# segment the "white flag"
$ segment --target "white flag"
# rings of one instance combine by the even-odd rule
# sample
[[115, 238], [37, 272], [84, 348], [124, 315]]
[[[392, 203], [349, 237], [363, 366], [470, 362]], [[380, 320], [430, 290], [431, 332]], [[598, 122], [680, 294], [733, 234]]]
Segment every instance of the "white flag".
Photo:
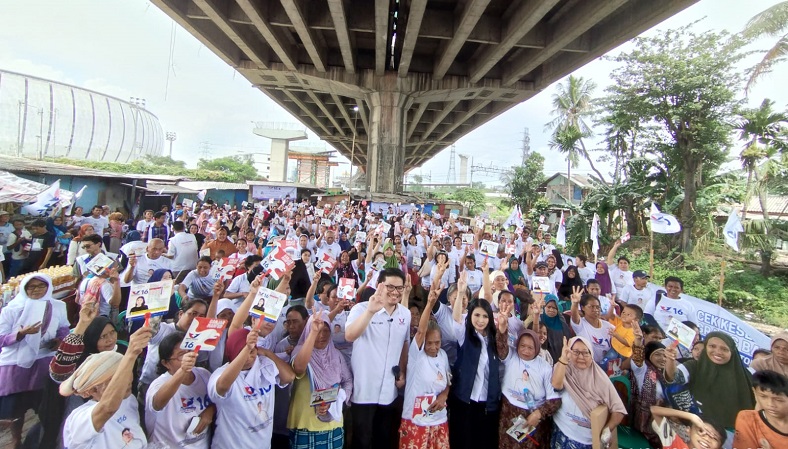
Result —
[[736, 251], [739, 252], [738, 243], [738, 234], [744, 231], [742, 224], [738, 216], [738, 208], [733, 208], [731, 211], [723, 231], [725, 242]]
[[515, 219], [515, 226], [517, 227], [524, 228], [524, 221], [523, 221], [521, 209], [519, 205], [517, 205], [517, 211]]
[[77, 192], [74, 195], [70, 204], [64, 210], [66, 215], [71, 215], [73, 207], [75, 206], [77, 202], [82, 196], [87, 187], [86, 185], [83, 185], [81, 189]]
[[655, 233], [668, 234], [673, 234], [681, 231], [681, 225], [676, 217], [672, 215], [660, 212], [653, 202], [651, 206], [650, 217], [651, 231]]
[[556, 245], [566, 246], [566, 228], [565, 223], [564, 212], [562, 211], [560, 219], [559, 224], [558, 230], [556, 234]]
[[[518, 206], [514, 206], [509, 216], [502, 226], [503, 228], [507, 228], [511, 226], [517, 226], [517, 216], [519, 211], [519, 207]], [[522, 221], [521, 217], [519, 221]]]
[[44, 217], [49, 216], [49, 214], [58, 204], [60, 200], [60, 180], [57, 180], [49, 187], [37, 195], [37, 200], [31, 204], [23, 206], [20, 210], [24, 213], [35, 216]]
[[594, 255], [594, 260], [596, 261], [599, 249], [598, 234], [599, 218], [596, 212], [593, 217], [592, 222], [590, 233], [590, 238], [592, 242], [592, 252]]
[[207, 193], [207, 189], [202, 189], [197, 195], [198, 200], [203, 201], [204, 201], [205, 197]]

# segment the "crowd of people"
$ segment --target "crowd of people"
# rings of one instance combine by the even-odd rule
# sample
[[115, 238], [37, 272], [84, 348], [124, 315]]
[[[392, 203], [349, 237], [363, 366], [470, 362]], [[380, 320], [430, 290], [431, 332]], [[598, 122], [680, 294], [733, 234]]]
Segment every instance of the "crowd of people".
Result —
[[[27, 274], [14, 297], [0, 312], [0, 417], [20, 448], [24, 412], [33, 408], [39, 416], [35, 444], [42, 448], [345, 448], [570, 448], [609, 447], [620, 427], [641, 436], [639, 448], [788, 448], [788, 333], [775, 334], [770, 348], [758, 349], [749, 368], [743, 364], [733, 337], [720, 331], [702, 335], [681, 278], [668, 276], [660, 287], [618, 252], [623, 242], [616, 242], [605, 258], [562, 254], [548, 233], [528, 228], [500, 229], [478, 217], [473, 224], [397, 204], [373, 211], [367, 203], [320, 204], [286, 199], [237, 208], [208, 202], [144, 212], [138, 222], [127, 222], [122, 214], [96, 205], [86, 217], [78, 206], [72, 216], [33, 221], [28, 233], [23, 222], [0, 211], [0, 230], [8, 275]], [[144, 312], [145, 302], [128, 296], [134, 285], [173, 280], [169, 311], [158, 317], [126, 321], [124, 312]], [[74, 265], [79, 309], [74, 315], [53, 294], [52, 279], [36, 270], [55, 263]], [[213, 349], [187, 350], [181, 346], [195, 317], [219, 318], [228, 324]], [[288, 300], [275, 322], [253, 313], [262, 288], [287, 295]], [[294, 265], [276, 276], [265, 262], [280, 247], [292, 257]], [[99, 275], [86, 268], [101, 253], [117, 254], [117, 264]], [[677, 346], [672, 327], [677, 320], [695, 332], [691, 344]], [[216, 266], [234, 266], [229, 278], [214, 275]]]

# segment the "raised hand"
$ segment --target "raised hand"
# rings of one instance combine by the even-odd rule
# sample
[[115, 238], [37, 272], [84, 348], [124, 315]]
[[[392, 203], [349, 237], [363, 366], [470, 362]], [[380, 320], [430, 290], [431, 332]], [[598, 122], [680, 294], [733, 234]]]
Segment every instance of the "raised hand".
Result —
[[79, 318], [78, 327], [80, 327], [83, 332], [87, 327], [93, 320], [97, 316], [98, 310], [98, 303], [95, 301], [91, 301], [83, 304], [79, 312]]
[[[247, 336], [246, 342], [246, 346], [249, 351], [255, 351], [257, 346], [257, 342], [259, 337], [259, 334], [257, 330], [253, 328], [249, 333]], [[260, 318], [261, 320], [264, 318]]]
[[386, 294], [387, 288], [386, 281], [378, 284], [376, 292], [371, 297], [367, 308], [367, 312], [374, 314], [381, 310], [384, 306], [384, 302], [383, 295]]
[[187, 373], [191, 372], [195, 366], [197, 361], [198, 352], [192, 351], [183, 355], [181, 361], [181, 365], [180, 370]]
[[572, 291], [571, 297], [570, 298], [573, 305], [581, 303], [580, 302], [582, 297], [583, 287], [573, 286]]
[[222, 278], [220, 277], [214, 284], [212, 292], [213, 292], [213, 296], [219, 297], [222, 293], [224, 289], [224, 284]]
[[[42, 323], [40, 321], [36, 323], [28, 326], [24, 326], [18, 331], [18, 335], [22, 336], [22, 338], [27, 335], [32, 335], [40, 332], [41, 330], [41, 325]], [[20, 339], [21, 341], [21, 338], [17, 338]]]
[[568, 363], [569, 357], [569, 355], [571, 351], [571, 349], [568, 344], [567, 338], [564, 335], [563, 340], [563, 344], [561, 358], [560, 356], [559, 360], [565, 363]]
[[153, 335], [153, 332], [151, 328], [147, 326], [143, 326], [130, 336], [127, 354], [138, 355], [146, 348], [149, 342]]
[[486, 276], [489, 270], [489, 257], [485, 257], [483, 262], [482, 263], [482, 271]]
[[500, 305], [498, 317], [497, 322], [497, 327], [499, 332], [503, 334], [508, 333], [508, 318], [512, 308], [508, 303], [503, 303], [503, 301]]
[[635, 343], [642, 345], [643, 343], [643, 333], [639, 325], [635, 324], [634, 326], [633, 324], [633, 333], [635, 337]]
[[321, 328], [324, 323], [323, 316], [323, 312], [324, 311], [320, 310], [312, 309], [317, 311], [315, 311], [312, 316], [312, 322], [310, 328], [310, 332], [317, 334], [321, 329]]

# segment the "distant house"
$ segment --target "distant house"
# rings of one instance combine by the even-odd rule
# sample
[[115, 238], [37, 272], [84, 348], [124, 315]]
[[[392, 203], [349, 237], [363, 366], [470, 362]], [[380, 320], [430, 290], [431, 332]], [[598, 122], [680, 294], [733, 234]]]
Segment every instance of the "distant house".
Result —
[[[556, 173], [550, 177], [540, 185], [539, 191], [544, 193], [545, 197], [552, 206], [565, 206], [567, 194], [567, 176], [563, 173]], [[581, 175], [572, 174], [570, 182], [571, 184], [571, 203], [575, 205], [580, 205], [585, 199], [593, 187], [588, 177]]]

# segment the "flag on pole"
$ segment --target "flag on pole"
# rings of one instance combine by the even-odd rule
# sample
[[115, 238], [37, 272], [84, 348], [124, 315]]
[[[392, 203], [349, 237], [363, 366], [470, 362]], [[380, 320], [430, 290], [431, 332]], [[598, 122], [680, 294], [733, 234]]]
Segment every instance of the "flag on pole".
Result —
[[202, 189], [197, 195], [197, 197], [200, 201], [204, 201], [205, 197], [207, 193], [207, 189]]
[[739, 251], [738, 244], [738, 234], [744, 231], [742, 224], [738, 216], [738, 208], [733, 208], [731, 211], [723, 231], [724, 238], [726, 243], [737, 252]]
[[558, 229], [556, 235], [556, 245], [566, 246], [566, 230], [564, 214], [562, 210], [561, 214]]
[[71, 202], [65, 209], [65, 214], [67, 215], [71, 215], [73, 207], [76, 205], [77, 201], [81, 198], [85, 191], [87, 187], [86, 185], [83, 185], [81, 189], [77, 192], [74, 195]]
[[663, 213], [658, 209], [654, 203], [651, 204], [650, 217], [651, 231], [655, 233], [666, 234], [673, 234], [681, 231], [681, 226], [677, 218], [672, 215]]
[[516, 226], [522, 227], [523, 223], [521, 212], [519, 206], [515, 205], [509, 216], [503, 225], [504, 228], [508, 228], [512, 226], [518, 227]]
[[596, 212], [593, 217], [592, 222], [590, 233], [590, 238], [592, 242], [592, 252], [594, 255], [594, 260], [596, 261], [599, 249], [598, 234], [599, 218]]
[[37, 200], [31, 204], [23, 206], [21, 210], [24, 213], [35, 216], [44, 217], [49, 216], [49, 214], [58, 204], [60, 200], [60, 180], [57, 180], [49, 187], [37, 195]]

